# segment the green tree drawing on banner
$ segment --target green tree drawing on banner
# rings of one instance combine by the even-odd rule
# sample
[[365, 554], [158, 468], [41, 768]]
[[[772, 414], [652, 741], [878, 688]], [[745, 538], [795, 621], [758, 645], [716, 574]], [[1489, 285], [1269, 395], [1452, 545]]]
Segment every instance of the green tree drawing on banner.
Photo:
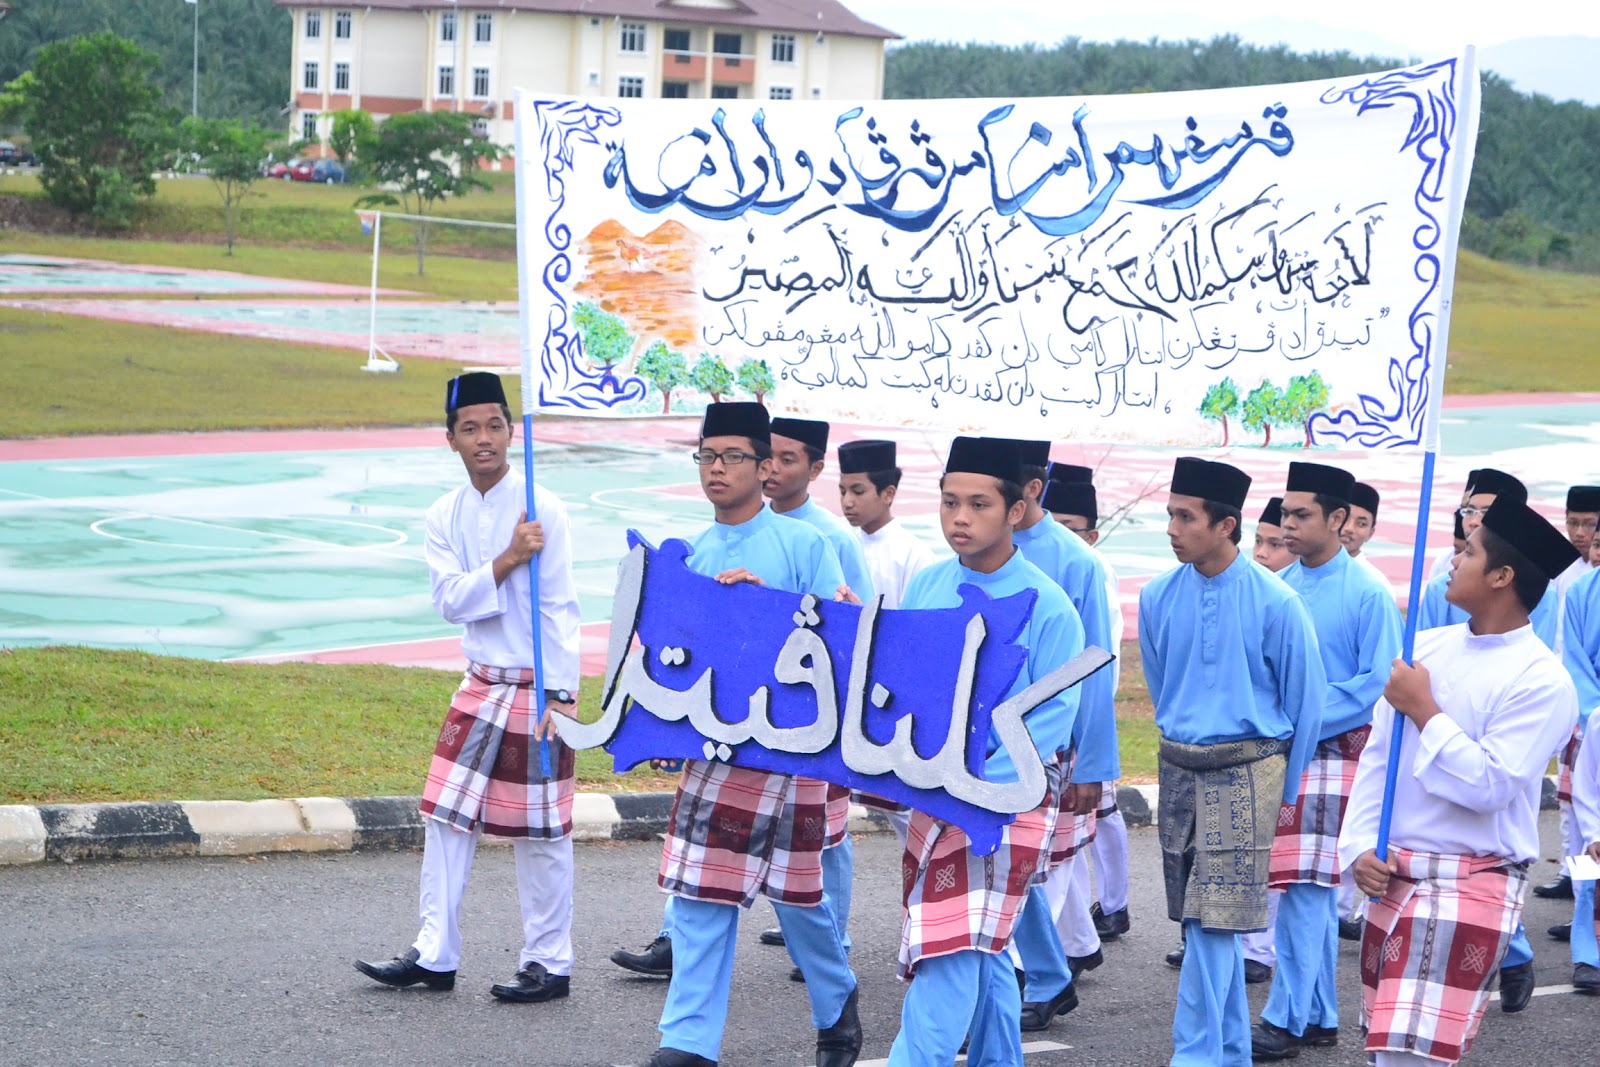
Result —
[[734, 386], [734, 374], [727, 367], [720, 358], [710, 353], [701, 353], [691, 372], [692, 383], [701, 391], [711, 396], [714, 402], [720, 403], [725, 395], [731, 392]]
[[1318, 370], [1310, 374], [1291, 378], [1284, 392], [1284, 419], [1280, 424], [1302, 424], [1304, 429], [1304, 448], [1310, 448], [1313, 443], [1310, 421], [1314, 415], [1328, 410], [1329, 388]]
[[573, 312], [573, 321], [581, 333], [585, 356], [593, 363], [609, 368], [623, 361], [636, 343], [622, 319], [603, 310], [597, 303], [586, 301], [578, 303]]
[[663, 399], [662, 415], [670, 414], [671, 390], [691, 382], [691, 374], [685, 357], [680, 353], [670, 350], [664, 342], [658, 340], [650, 345], [638, 362], [637, 373], [662, 393]]
[[1263, 381], [1244, 398], [1241, 410], [1241, 419], [1245, 428], [1253, 432], [1265, 432], [1262, 447], [1271, 447], [1271, 428], [1282, 418], [1282, 390], [1271, 382]]
[[1211, 386], [1205, 395], [1198, 410], [1209, 421], [1220, 421], [1223, 433], [1222, 446], [1227, 447], [1230, 443], [1228, 418], [1238, 414], [1241, 401], [1238, 386], [1229, 376]]
[[776, 388], [776, 381], [769, 366], [765, 360], [755, 359], [747, 359], [740, 363], [736, 372], [739, 387], [752, 394], [757, 403], [764, 403], [765, 396]]

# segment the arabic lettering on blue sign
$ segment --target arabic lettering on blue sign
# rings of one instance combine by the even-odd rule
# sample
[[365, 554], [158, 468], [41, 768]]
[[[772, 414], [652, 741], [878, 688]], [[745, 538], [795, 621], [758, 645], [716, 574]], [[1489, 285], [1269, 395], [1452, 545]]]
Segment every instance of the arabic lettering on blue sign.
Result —
[[[558, 716], [561, 737], [576, 748], [606, 747], [620, 772], [651, 758], [721, 760], [738, 766], [821, 779], [907, 804], [965, 830], [979, 855], [994, 851], [1014, 814], [1036, 808], [1045, 795], [1045, 769], [1023, 723], [1026, 713], [1110, 661], [1111, 656], [1095, 648], [1008, 698], [1027, 651], [1015, 643], [1033, 608], [1032, 592], [994, 600], [976, 588], [964, 589], [962, 607], [938, 610], [888, 611], [744, 584], [724, 586], [687, 568], [688, 543], [671, 539], [655, 550], [630, 531], [631, 550], [620, 569], [600, 719], [589, 725]], [[1018, 770], [1016, 781], [987, 781], [982, 768], [993, 741], [1005, 746]]]

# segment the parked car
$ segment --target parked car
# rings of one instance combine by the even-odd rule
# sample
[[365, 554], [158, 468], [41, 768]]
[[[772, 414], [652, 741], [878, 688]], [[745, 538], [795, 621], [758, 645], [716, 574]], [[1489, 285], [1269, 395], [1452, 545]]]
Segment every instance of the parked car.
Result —
[[330, 184], [344, 183], [347, 179], [345, 168], [337, 160], [323, 159], [315, 162], [313, 166], [310, 180], [321, 183]]
[[312, 173], [316, 162], [307, 158], [294, 161], [290, 166], [286, 178], [298, 182], [309, 182], [313, 180]]
[[0, 165], [7, 166], [35, 166], [38, 162], [36, 157], [28, 148], [20, 148], [10, 141], [0, 141]]
[[265, 177], [286, 180], [290, 180], [289, 171], [294, 161], [278, 161], [270, 164], [265, 171]]

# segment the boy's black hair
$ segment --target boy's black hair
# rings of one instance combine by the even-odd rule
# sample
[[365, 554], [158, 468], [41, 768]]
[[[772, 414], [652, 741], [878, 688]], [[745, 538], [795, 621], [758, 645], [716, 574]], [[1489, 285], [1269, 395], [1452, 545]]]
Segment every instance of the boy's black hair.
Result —
[[1325, 519], [1331, 516], [1332, 510], [1344, 509], [1346, 513], [1345, 521], [1340, 524], [1339, 528], [1341, 532], [1345, 522], [1349, 521], [1351, 510], [1351, 505], [1349, 501], [1325, 493], [1317, 493], [1313, 495], [1315, 501], [1322, 510]]
[[802, 444], [809, 463], [814, 464], [825, 459], [826, 452], [809, 444]]
[[1044, 482], [1048, 481], [1048, 468], [1044, 466], [1025, 464], [1021, 468], [1022, 485], [1037, 480]]
[[1479, 527], [1480, 546], [1486, 558], [1486, 569], [1511, 568], [1513, 572], [1512, 587], [1522, 607], [1530, 613], [1537, 607], [1548, 589], [1549, 581], [1522, 552], [1509, 542], [1486, 527]]
[[889, 487], [898, 487], [902, 477], [902, 469], [898, 466], [892, 468], [863, 472], [880, 495]]
[[[453, 433], [457, 422], [458, 413], [458, 409], [452, 409], [446, 412], [446, 424], [447, 432]], [[500, 406], [505, 419], [509, 426], [512, 422], [512, 417], [508, 404], [501, 404]]]
[[1209, 500], [1202, 500], [1203, 507], [1206, 514], [1209, 526], [1214, 527], [1226, 518], [1232, 518], [1235, 524], [1230, 537], [1233, 544], [1237, 545], [1241, 542], [1242, 530], [1242, 513], [1239, 508]]

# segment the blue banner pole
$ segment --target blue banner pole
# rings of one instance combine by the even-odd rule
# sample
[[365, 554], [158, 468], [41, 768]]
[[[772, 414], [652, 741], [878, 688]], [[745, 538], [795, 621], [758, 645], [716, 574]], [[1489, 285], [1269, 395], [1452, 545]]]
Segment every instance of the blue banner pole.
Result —
[[[1402, 657], [1408, 665], [1413, 662], [1427, 546], [1427, 537], [1437, 452], [1430, 450], [1425, 452], [1413, 554], [1413, 561], [1403, 639]], [[1386, 862], [1398, 768], [1407, 719], [1395, 710], [1391, 733], [1387, 770], [1376, 847], [1376, 858]]]
[[[539, 560], [537, 554], [527, 564], [529, 579], [531, 624], [536, 701], [534, 712], [537, 721], [542, 721], [546, 704], [541, 632]], [[522, 418], [524, 437], [524, 467], [526, 498], [526, 518], [528, 522], [538, 521], [535, 502], [534, 453], [532, 438], [533, 415], [525, 408]], [[542, 775], [547, 779], [552, 775], [547, 741], [541, 737], [539, 741], [539, 756]]]

